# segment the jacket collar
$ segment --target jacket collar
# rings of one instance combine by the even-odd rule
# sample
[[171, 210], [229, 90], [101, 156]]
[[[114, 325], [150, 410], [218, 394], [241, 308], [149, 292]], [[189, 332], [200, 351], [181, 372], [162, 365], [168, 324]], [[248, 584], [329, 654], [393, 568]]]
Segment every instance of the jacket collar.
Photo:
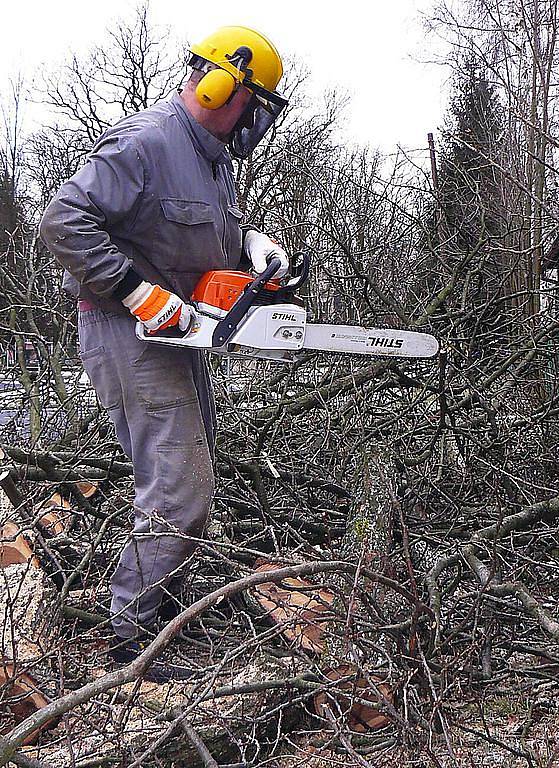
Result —
[[199, 123], [195, 119], [186, 108], [178, 92], [175, 92], [170, 100], [173, 105], [181, 122], [186, 128], [200, 153], [208, 160], [212, 162], [218, 161], [223, 162], [227, 162], [227, 155], [225, 151], [225, 143], [214, 136], [205, 128]]

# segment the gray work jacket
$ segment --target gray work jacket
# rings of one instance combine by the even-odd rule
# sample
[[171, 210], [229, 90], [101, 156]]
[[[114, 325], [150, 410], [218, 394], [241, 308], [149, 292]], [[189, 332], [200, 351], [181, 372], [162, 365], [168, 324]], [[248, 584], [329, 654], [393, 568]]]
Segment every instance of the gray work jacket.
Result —
[[200, 275], [209, 270], [237, 267], [241, 254], [241, 212], [237, 206], [231, 160], [222, 143], [191, 117], [177, 92], [171, 99], [123, 119], [107, 130], [94, 147], [84, 166], [61, 187], [45, 211], [40, 224], [40, 238], [66, 270], [63, 287], [71, 294], [88, 300], [103, 309], [126, 313], [127, 309], [112, 294], [131, 266], [145, 279], [163, 285], [188, 301]]

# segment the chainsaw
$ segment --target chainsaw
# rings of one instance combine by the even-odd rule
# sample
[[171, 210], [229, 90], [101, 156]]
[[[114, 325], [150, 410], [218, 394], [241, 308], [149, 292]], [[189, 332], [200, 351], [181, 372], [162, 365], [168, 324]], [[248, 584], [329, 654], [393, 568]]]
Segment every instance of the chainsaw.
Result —
[[303, 303], [294, 293], [307, 281], [310, 271], [310, 259], [308, 254], [297, 254], [301, 257], [292, 270], [292, 277], [284, 284], [272, 278], [281, 265], [279, 259], [272, 257], [265, 271], [255, 277], [243, 272], [223, 270], [206, 272], [196, 286], [191, 299], [196, 316], [186, 331], [179, 331], [177, 327], [152, 334], [138, 321], [135, 333], [141, 340], [180, 347], [203, 349], [228, 357], [264, 359], [292, 363], [306, 350], [311, 350], [392, 358], [431, 358], [439, 352], [438, 342], [433, 336], [420, 332], [380, 328], [364, 328], [357, 326], [308, 323]]

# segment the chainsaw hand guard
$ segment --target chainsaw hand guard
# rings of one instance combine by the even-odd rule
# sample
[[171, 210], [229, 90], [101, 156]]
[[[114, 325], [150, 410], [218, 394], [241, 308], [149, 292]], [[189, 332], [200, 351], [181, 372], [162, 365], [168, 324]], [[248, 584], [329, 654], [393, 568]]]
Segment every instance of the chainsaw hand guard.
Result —
[[220, 347], [227, 343], [237, 328], [238, 325], [263, 290], [267, 281], [271, 279], [281, 266], [281, 259], [273, 257], [265, 270], [260, 274], [246, 287], [244, 292], [235, 303], [225, 318], [219, 322], [213, 334], [212, 341], [214, 347]]

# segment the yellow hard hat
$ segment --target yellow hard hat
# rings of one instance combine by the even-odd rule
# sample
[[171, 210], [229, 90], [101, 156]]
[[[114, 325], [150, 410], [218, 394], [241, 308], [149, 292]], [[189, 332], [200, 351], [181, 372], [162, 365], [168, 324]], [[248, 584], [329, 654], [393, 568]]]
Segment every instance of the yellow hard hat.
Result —
[[233, 98], [238, 89], [242, 86], [252, 91], [252, 96], [231, 132], [228, 144], [233, 155], [241, 160], [248, 157], [278, 117], [287, 104], [287, 99], [275, 90], [283, 72], [281, 59], [274, 45], [263, 35], [249, 28], [240, 26], [228, 26], [219, 29], [200, 43], [190, 47], [189, 65], [205, 74], [196, 85], [196, 97], [199, 104], [209, 110], [216, 110], [226, 106]]
[[200, 43], [190, 47], [191, 53], [207, 61], [228, 72], [239, 82], [245, 84], [245, 80], [255, 84], [268, 91], [273, 92], [282, 76], [283, 70], [281, 59], [276, 48], [265, 36], [250, 28], [239, 26], [227, 26], [219, 29], [207, 37]]

